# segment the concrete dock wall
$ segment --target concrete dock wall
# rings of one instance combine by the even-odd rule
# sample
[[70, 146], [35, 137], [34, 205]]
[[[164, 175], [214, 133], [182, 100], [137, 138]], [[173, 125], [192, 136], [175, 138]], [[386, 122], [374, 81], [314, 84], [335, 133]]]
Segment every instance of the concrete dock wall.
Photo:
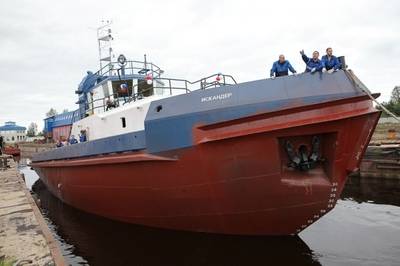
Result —
[[62, 266], [66, 264], [59, 247], [34, 201], [24, 182], [23, 178], [17, 169], [17, 165], [10, 157], [7, 161], [9, 167], [0, 169], [0, 256], [16, 262], [12, 265], [53, 265]]
[[27, 158], [31, 158], [33, 154], [40, 152], [46, 151], [51, 149], [55, 148], [55, 144], [51, 143], [46, 144], [30, 143], [22, 143], [18, 145], [21, 151], [21, 157]]
[[369, 146], [367, 149], [360, 166], [360, 176], [367, 178], [377, 178], [396, 179], [400, 179], [400, 123], [393, 118], [381, 118], [376, 128]]
[[[400, 122], [397, 121], [392, 118], [389, 123], [385, 118], [380, 118], [379, 122], [375, 130], [371, 140], [371, 144], [393, 143], [400, 143]], [[395, 122], [391, 121], [394, 120]]]

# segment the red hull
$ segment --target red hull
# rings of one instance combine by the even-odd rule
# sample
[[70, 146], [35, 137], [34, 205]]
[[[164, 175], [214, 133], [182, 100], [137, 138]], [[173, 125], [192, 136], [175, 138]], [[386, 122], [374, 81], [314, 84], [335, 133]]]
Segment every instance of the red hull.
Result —
[[[273, 114], [262, 114], [225, 123], [195, 127], [194, 132], [196, 145], [190, 148], [154, 155], [143, 153], [127, 153], [80, 159], [36, 163], [32, 165], [52, 193], [68, 204], [85, 211], [113, 219], [137, 224], [170, 229], [231, 234], [260, 235], [282, 235], [297, 234], [333, 208], [344, 186], [348, 174], [356, 170], [380, 115], [372, 106], [371, 101], [364, 96], [350, 101], [346, 100], [331, 104], [283, 111]], [[321, 137], [321, 153], [325, 161], [312, 170], [302, 171], [287, 168], [288, 158], [283, 146], [284, 141], [289, 140], [297, 147], [302, 144], [309, 145], [313, 136]]]

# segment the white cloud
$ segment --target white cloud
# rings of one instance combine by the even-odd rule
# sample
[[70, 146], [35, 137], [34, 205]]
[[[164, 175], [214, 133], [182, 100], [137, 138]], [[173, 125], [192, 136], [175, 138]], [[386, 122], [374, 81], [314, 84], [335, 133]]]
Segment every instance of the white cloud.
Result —
[[345, 55], [349, 65], [371, 90], [382, 93], [382, 100], [388, 100], [393, 87], [399, 84], [398, 75], [400, 68], [399, 28], [400, 18], [397, 14], [400, 7], [400, 1], [390, 1], [264, 1], [106, 1], [102, 0], [80, 1], [0, 1], [0, 123], [12, 119], [23, 125], [28, 125], [32, 120], [42, 125], [42, 119], [47, 110], [53, 107], [60, 111], [66, 108], [72, 110], [76, 101], [74, 91], [87, 70], [97, 70], [98, 66], [96, 35], [95, 29], [102, 19], [112, 19], [115, 40], [114, 49], [117, 54], [123, 53], [130, 59], [141, 59], [144, 53], [148, 53], [149, 59], [165, 69], [167, 76], [194, 80], [205, 75], [220, 72], [231, 74], [240, 82], [267, 77], [270, 66], [280, 53], [284, 53], [299, 72], [305, 68], [298, 51], [303, 48], [308, 52], [317, 49], [322, 53], [327, 46], [332, 46], [337, 55]]

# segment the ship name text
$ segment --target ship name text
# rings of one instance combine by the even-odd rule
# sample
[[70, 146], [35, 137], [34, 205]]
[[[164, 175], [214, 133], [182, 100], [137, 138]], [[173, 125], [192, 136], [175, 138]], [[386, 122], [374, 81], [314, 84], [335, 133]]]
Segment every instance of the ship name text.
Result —
[[231, 97], [232, 95], [232, 93], [228, 92], [230, 93], [225, 93], [211, 96], [203, 97], [201, 98], [201, 102], [207, 102], [221, 100], [227, 99]]

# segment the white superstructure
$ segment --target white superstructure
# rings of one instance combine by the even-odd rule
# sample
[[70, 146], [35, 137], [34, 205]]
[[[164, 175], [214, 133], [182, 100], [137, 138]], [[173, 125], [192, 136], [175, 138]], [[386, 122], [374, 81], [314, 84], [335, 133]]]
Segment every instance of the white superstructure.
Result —
[[72, 127], [71, 135], [78, 136], [80, 135], [83, 129], [86, 133], [88, 140], [93, 140], [122, 134], [137, 131], [144, 130], [144, 121], [149, 107], [152, 101], [168, 97], [171, 95], [153, 95], [144, 98], [138, 101], [126, 103], [126, 104], [114, 109], [104, 112], [96, 113], [74, 123]]

